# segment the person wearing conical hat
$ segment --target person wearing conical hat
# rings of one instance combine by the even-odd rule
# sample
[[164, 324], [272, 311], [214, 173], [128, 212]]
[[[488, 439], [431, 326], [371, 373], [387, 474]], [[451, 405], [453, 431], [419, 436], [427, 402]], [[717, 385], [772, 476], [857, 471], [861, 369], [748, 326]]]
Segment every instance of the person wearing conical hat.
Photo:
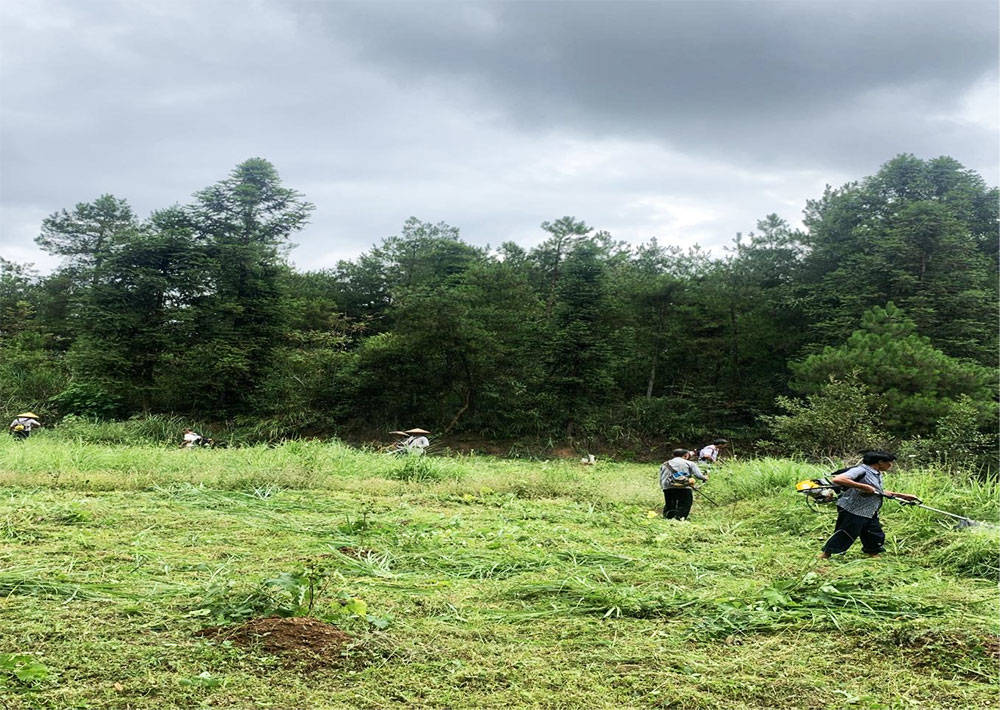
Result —
[[9, 426], [9, 431], [15, 438], [22, 439], [28, 439], [33, 428], [42, 426], [38, 420], [38, 416], [31, 412], [26, 412], [18, 415]]
[[432, 432], [417, 428], [404, 431], [409, 437], [402, 443], [407, 452], [419, 455], [424, 453], [426, 448], [430, 445], [427, 436]]

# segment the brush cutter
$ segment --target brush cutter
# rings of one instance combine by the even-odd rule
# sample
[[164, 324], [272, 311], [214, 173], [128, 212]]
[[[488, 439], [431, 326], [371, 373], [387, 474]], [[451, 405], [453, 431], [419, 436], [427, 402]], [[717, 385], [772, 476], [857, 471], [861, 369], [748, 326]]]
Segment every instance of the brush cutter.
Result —
[[[796, 490], [804, 494], [809, 505], [816, 511], [816, 504], [823, 504], [835, 501], [839, 493], [843, 491], [844, 487], [830, 483], [828, 479], [812, 479], [799, 482], [796, 486]], [[916, 506], [957, 520], [956, 527], [960, 529], [979, 526], [992, 527], [992, 524], [973, 520], [972, 519], [925, 505], [919, 498], [907, 500], [891, 494], [875, 493], [886, 499], [893, 500], [904, 506]]]
[[844, 490], [843, 486], [834, 485], [829, 477], [823, 478], [802, 480], [796, 484], [796, 490], [804, 495], [808, 506], [815, 512], [821, 510], [816, 506], [834, 502], [838, 494]]
[[704, 492], [701, 490], [702, 486], [690, 486], [691, 489], [696, 492], [703, 497], [710, 503], [715, 507], [719, 507], [719, 504]]
[[960, 529], [979, 526], [989, 526], [991, 524], [973, 520], [972, 519], [925, 505], [919, 498], [912, 500], [905, 500], [892, 495], [887, 495], [883, 494], [883, 497], [895, 501], [904, 506], [913, 505], [957, 520], [956, 527]]

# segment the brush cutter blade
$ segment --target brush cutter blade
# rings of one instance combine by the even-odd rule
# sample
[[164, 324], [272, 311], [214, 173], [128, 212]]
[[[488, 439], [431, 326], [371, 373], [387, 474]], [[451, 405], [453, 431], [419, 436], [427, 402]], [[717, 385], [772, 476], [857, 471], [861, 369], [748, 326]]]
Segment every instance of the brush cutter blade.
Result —
[[960, 515], [935, 508], [925, 505], [918, 497], [914, 500], [906, 500], [898, 498], [894, 496], [885, 496], [885, 497], [896, 501], [902, 505], [909, 505], [918, 507], [933, 512], [937, 514], [946, 516], [954, 520], [954, 529], [959, 530], [974, 528], [979, 528], [988, 529], [997, 527], [994, 524], [981, 521], [977, 521]]

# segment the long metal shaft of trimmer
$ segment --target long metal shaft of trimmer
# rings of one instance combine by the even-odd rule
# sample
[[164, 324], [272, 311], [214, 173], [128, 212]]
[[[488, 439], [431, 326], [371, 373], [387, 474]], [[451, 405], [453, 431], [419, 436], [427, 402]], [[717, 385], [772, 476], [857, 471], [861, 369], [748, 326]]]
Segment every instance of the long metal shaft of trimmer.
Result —
[[971, 523], [977, 522], [969, 518], [931, 507], [926, 505], [920, 504], [912, 504], [918, 507], [923, 508], [934, 512]]
[[[922, 503], [910, 502], [892, 495], [888, 495], [881, 493], [875, 493], [885, 498], [896, 501], [904, 505], [912, 505], [960, 520], [975, 524], [977, 522], [969, 518], [928, 506]], [[836, 488], [833, 486], [814, 486], [813, 488], [831, 489]]]
[[692, 490], [696, 491], [715, 507], [718, 507], [718, 503], [715, 502], [712, 498], [702, 491], [697, 487], [691, 486]]

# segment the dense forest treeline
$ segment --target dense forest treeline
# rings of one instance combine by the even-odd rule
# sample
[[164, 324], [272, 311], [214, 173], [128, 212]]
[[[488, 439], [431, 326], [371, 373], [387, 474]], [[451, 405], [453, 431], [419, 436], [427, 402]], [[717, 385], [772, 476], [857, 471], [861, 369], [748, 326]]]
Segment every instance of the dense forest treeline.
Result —
[[997, 345], [997, 190], [949, 157], [924, 160], [901, 154], [869, 178], [828, 190], [805, 206], [804, 231], [771, 214], [719, 255], [657, 242], [630, 246], [572, 216], [542, 223], [546, 240], [529, 250], [510, 242], [488, 249], [463, 242], [456, 227], [408, 219], [398, 234], [328, 271], [298, 272], [286, 262], [290, 237], [306, 224], [313, 205], [282, 184], [272, 164], [256, 157], [237, 166], [228, 178], [195, 194], [192, 202], [138, 218], [124, 199], [107, 194], [44, 219], [37, 243], [63, 260], [60, 269], [42, 277], [29, 266], [0, 260], [0, 404], [10, 413], [30, 408], [52, 419], [69, 414], [108, 419], [162, 413], [190, 415], [202, 421], [259, 420], [283, 435], [371, 433], [418, 425], [443, 433], [504, 440], [545, 439], [629, 448], [648, 440], [695, 441], [720, 434], [750, 442], [767, 439], [803, 453], [826, 454], [861, 441], [907, 442], [915, 452], [959, 445], [987, 450], [995, 427]]

